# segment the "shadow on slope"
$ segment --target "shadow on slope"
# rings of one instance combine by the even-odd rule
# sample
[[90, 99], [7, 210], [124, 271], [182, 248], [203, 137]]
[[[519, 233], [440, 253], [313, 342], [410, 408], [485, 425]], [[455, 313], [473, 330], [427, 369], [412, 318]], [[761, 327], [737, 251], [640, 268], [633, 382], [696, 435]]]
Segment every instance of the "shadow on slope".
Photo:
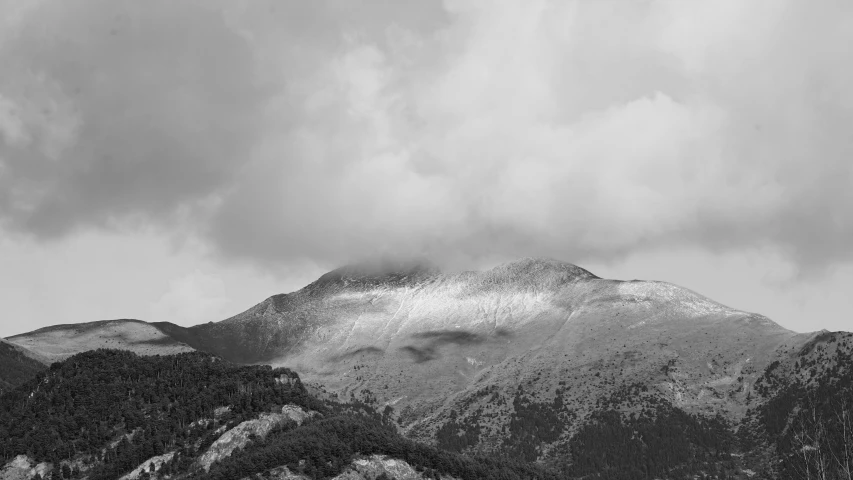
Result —
[[48, 360], [19, 346], [0, 339], [0, 395], [25, 382], [33, 378], [40, 372], [46, 369]]

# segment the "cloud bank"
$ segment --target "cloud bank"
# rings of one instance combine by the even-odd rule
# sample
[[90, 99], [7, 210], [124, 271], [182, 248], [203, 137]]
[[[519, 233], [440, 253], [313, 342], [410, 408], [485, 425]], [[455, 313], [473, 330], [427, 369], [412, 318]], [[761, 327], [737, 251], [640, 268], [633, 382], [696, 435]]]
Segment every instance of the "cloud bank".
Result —
[[79, 2], [3, 0], [0, 24], [0, 221], [5, 229], [53, 240], [77, 230], [151, 227], [200, 236], [221, 255], [273, 266], [306, 260], [332, 266], [375, 254], [422, 255], [447, 260], [526, 255], [551, 256], [577, 262], [614, 260], [634, 251], [673, 246], [697, 246], [716, 251], [769, 246], [781, 249], [806, 273], [853, 259], [853, 89], [853, 61], [853, 3], [829, 0], [805, 3], [792, 0], [689, 2], [675, 1], [364, 1], [272, 2], [83, 0]]

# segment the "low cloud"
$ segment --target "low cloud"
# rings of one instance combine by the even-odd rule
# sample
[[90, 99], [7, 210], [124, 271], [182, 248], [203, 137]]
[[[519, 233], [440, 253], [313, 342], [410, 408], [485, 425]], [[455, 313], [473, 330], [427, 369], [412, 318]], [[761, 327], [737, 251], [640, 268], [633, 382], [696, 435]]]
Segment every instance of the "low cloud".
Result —
[[169, 285], [169, 290], [150, 306], [150, 318], [162, 321], [169, 321], [185, 325], [193, 325], [222, 319], [227, 317], [228, 309], [231, 305], [231, 300], [227, 295], [224, 283], [217, 277], [197, 271], [191, 274], [172, 280]]
[[805, 272], [816, 272], [853, 255], [853, 147], [848, 130], [853, 121], [853, 69], [844, 60], [853, 41], [853, 5], [829, 0], [808, 4], [791, 0], [692, 2], [665, 0], [646, 2], [499, 1], [393, 2], [185, 2], [113, 0], [6, 2], [0, 47], [0, 214], [7, 228], [55, 239], [77, 229], [157, 227], [200, 235], [223, 256], [276, 266], [305, 260], [329, 267], [373, 254], [426, 255], [441, 261], [523, 255], [552, 256], [576, 262], [609, 261], [646, 248], [681, 245], [722, 251], [767, 245], [780, 248]]

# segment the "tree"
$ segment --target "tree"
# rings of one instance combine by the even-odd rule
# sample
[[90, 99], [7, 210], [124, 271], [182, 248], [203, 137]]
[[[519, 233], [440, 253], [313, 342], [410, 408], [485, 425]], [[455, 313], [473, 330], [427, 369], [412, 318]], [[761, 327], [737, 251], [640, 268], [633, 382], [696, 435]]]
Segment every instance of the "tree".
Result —
[[814, 479], [823, 480], [853, 480], [853, 399], [848, 398], [832, 400], [818, 404], [813, 395], [808, 395], [806, 407], [798, 413], [794, 421], [792, 440], [792, 444], [797, 460], [790, 463], [795, 474], [800, 478], [808, 480]]

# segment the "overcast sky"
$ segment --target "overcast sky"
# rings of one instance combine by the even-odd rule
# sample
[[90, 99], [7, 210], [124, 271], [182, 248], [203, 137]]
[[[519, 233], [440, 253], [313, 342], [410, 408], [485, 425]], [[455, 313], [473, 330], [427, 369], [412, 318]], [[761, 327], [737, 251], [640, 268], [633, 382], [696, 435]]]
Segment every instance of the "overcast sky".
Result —
[[620, 1], [228, 0], [0, 0], [0, 337], [49, 325], [120, 317], [190, 324], [223, 319], [273, 294], [297, 289], [331, 268], [376, 255], [424, 255], [451, 269], [487, 267], [520, 256], [545, 256], [571, 261], [607, 278], [667, 280], [690, 288], [733, 307], [761, 313], [796, 331], [853, 329], [853, 3], [846, 0], [630, 0]]

